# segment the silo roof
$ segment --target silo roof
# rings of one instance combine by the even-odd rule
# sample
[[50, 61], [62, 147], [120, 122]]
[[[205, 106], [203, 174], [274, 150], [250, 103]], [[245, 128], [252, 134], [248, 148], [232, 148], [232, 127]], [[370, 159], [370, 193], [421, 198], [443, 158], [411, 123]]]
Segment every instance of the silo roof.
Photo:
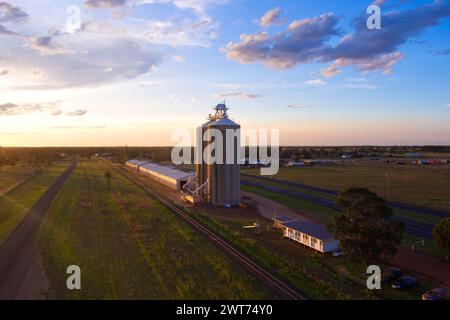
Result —
[[211, 123], [210, 125], [217, 126], [240, 126], [237, 123], [226, 117], [224, 118], [219, 119], [216, 121]]

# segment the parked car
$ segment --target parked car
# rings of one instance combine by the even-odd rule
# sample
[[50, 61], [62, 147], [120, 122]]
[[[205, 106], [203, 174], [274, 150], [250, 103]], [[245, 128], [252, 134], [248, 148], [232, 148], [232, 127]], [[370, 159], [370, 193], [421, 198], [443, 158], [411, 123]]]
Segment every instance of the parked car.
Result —
[[404, 276], [392, 282], [391, 286], [395, 289], [405, 289], [413, 286], [417, 284], [416, 278], [415, 278], [411, 276]]
[[403, 272], [398, 268], [394, 267], [388, 267], [384, 269], [381, 276], [381, 279], [382, 283], [391, 283], [396, 280], [403, 276]]
[[442, 288], [436, 288], [429, 290], [425, 293], [422, 296], [422, 300], [440, 300], [444, 298], [447, 294], [447, 290]]

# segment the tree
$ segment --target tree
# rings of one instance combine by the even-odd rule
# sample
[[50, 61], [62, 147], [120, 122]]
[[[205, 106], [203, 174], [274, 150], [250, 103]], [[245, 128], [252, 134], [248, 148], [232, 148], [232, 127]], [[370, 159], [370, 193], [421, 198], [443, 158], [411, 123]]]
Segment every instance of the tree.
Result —
[[366, 263], [379, 261], [380, 258], [389, 259], [394, 256], [401, 241], [404, 228], [403, 223], [391, 220], [393, 214], [391, 209], [387, 207], [384, 200], [373, 192], [363, 188], [350, 188], [340, 194], [337, 201], [337, 205], [343, 212], [336, 216], [333, 223], [328, 226], [334, 237], [340, 241], [340, 245], [344, 255], [352, 258], [361, 260]]
[[447, 260], [450, 253], [450, 218], [445, 218], [436, 225], [433, 229], [432, 233], [435, 240], [437, 246], [441, 252], [446, 258]]
[[108, 170], [104, 175], [107, 180], [108, 186], [108, 190], [110, 190], [110, 184], [111, 176], [112, 176], [110, 172]]

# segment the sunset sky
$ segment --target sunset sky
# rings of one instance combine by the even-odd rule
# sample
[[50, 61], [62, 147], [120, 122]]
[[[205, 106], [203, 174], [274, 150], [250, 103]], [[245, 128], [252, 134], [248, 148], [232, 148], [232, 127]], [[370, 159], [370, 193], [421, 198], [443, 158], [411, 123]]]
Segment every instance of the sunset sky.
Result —
[[[366, 25], [368, 1], [248, 0], [48, 0], [0, 1], [0, 146], [35, 146], [172, 145], [171, 134], [175, 128], [192, 129], [203, 122], [213, 106], [225, 99], [230, 108], [230, 116], [241, 124], [243, 129], [255, 128], [280, 129], [281, 145], [395, 145], [450, 144], [450, 1], [376, 0], [382, 11], [381, 30], [368, 30]], [[73, 5], [81, 11], [81, 24], [74, 23]]]

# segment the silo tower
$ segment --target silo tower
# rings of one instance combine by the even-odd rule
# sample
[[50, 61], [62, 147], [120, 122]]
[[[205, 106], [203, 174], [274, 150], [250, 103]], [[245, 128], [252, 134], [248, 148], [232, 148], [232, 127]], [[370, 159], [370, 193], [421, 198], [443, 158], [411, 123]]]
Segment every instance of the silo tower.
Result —
[[[206, 141], [203, 141], [199, 147], [203, 152], [206, 147], [214, 141], [213, 130], [207, 129], [216, 129], [222, 133], [223, 142], [222, 146], [216, 143], [216, 148], [222, 148], [223, 163], [204, 163], [197, 165], [197, 184], [200, 185], [208, 181], [207, 187], [204, 190], [202, 196], [205, 202], [218, 206], [237, 206], [240, 202], [240, 166], [239, 162], [240, 140], [240, 125], [228, 118], [228, 109], [225, 103], [221, 103], [214, 108], [215, 114], [209, 116], [209, 121], [202, 125], [198, 133], [206, 134]], [[227, 160], [227, 153], [233, 152], [228, 157], [230, 161]]]

